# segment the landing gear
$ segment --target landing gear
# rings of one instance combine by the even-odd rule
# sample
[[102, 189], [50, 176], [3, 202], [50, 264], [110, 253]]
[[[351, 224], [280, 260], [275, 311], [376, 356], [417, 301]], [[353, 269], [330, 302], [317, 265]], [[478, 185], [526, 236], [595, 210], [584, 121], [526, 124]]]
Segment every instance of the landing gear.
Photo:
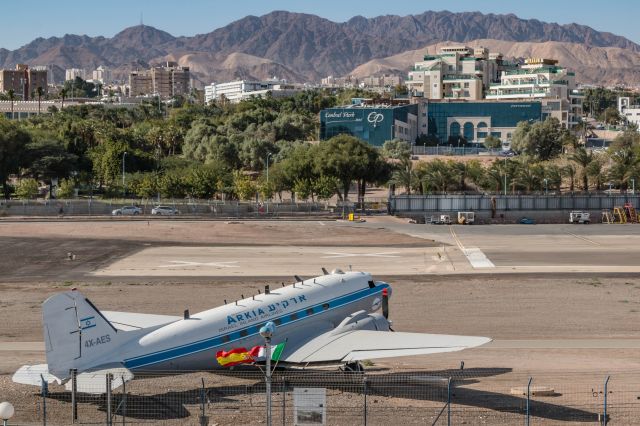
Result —
[[358, 361], [354, 361], [356, 362], [350, 362], [346, 363], [341, 367], [340, 368], [341, 371], [345, 372], [354, 373], [352, 372], [360, 373], [364, 373], [364, 368], [362, 364]]

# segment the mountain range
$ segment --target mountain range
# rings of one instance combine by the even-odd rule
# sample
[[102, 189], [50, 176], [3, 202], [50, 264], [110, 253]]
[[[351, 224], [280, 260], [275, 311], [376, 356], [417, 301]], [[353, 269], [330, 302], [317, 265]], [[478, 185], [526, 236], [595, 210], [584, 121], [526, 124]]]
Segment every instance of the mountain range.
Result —
[[145, 68], [154, 63], [171, 60], [190, 67], [195, 78], [201, 83], [239, 78], [266, 78], [274, 76], [297, 82], [316, 81], [328, 75], [369, 74], [389, 72], [404, 74], [412, 61], [444, 41], [472, 45], [482, 45], [516, 58], [531, 55], [556, 58], [564, 65], [574, 68], [580, 81], [587, 83], [614, 84], [640, 84], [640, 73], [635, 70], [640, 61], [640, 45], [620, 36], [576, 24], [563, 25], [519, 18], [512, 14], [500, 15], [471, 12], [460, 13], [428, 11], [418, 15], [400, 16], [390, 15], [368, 18], [357, 16], [343, 23], [337, 23], [314, 15], [276, 11], [259, 17], [248, 16], [209, 33], [186, 37], [177, 37], [152, 27], [142, 25], [128, 28], [110, 38], [67, 35], [61, 37], [39, 38], [16, 50], [0, 49], [0, 67], [11, 68], [17, 63], [56, 66], [56, 79], [61, 80], [65, 68], [95, 69], [99, 65], [110, 66], [118, 77], [124, 78], [131, 69]]

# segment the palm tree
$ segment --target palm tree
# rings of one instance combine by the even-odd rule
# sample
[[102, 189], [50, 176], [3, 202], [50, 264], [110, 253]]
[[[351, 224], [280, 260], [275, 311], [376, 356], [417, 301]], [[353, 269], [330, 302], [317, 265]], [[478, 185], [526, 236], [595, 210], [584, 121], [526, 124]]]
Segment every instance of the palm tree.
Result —
[[61, 111], [64, 107], [64, 101], [67, 95], [67, 90], [66, 88], [62, 88], [64, 89], [60, 90], [60, 95], [62, 100], [61, 107]]
[[562, 169], [562, 174], [570, 179], [570, 191], [572, 192], [574, 191], [575, 183], [575, 178], [577, 173], [576, 169], [574, 165], [570, 163], [567, 163]]
[[38, 114], [42, 113], [41, 112], [41, 99], [44, 93], [44, 91], [42, 87], [38, 86], [36, 90], [37, 95], [38, 99]]
[[588, 166], [587, 171], [588, 175], [592, 178], [592, 181], [595, 181], [596, 189], [598, 191], [602, 190], [602, 186], [606, 176], [603, 169], [604, 163], [604, 159], [600, 156], [596, 156], [593, 160]]
[[11, 118], [14, 119], [14, 107], [15, 93], [13, 89], [9, 89], [7, 93], [9, 98], [11, 102]]
[[584, 147], [578, 147], [574, 152], [569, 158], [569, 159], [577, 164], [581, 167], [580, 173], [582, 180], [582, 187], [583, 191], [589, 191], [588, 170], [589, 166], [594, 160], [593, 154], [591, 151], [587, 151]]
[[412, 161], [409, 159], [402, 161], [400, 167], [393, 173], [392, 177], [391, 182], [398, 185], [404, 186], [406, 190], [407, 195], [411, 195], [411, 189], [417, 181], [416, 175], [414, 170]]

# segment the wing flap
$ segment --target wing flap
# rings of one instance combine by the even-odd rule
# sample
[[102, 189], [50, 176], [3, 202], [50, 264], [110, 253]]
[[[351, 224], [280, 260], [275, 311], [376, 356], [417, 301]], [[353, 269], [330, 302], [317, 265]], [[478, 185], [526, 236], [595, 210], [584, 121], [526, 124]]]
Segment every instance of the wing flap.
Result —
[[344, 362], [357, 360], [430, 354], [457, 351], [479, 346], [488, 343], [491, 339], [484, 337], [447, 335], [361, 330], [357, 330], [333, 336], [326, 333], [308, 341], [299, 347], [294, 348], [281, 359], [286, 362], [301, 363], [327, 362], [336, 361]]
[[110, 311], [101, 311], [102, 314], [111, 322], [113, 326], [119, 330], [126, 331], [136, 330], [164, 325], [182, 319], [182, 317], [178, 316], [159, 315], [153, 314], [137, 313]]

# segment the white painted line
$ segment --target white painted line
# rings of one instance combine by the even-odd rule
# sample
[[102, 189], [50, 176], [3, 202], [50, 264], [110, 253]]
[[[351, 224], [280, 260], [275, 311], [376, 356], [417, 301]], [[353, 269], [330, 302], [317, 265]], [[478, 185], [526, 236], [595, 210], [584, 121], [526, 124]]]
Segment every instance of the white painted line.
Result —
[[235, 268], [240, 267], [232, 264], [238, 263], [238, 261], [216, 262], [203, 262], [181, 261], [168, 261], [172, 264], [166, 265], [161, 265], [157, 267], [164, 268], [186, 267], [191, 266], [210, 266], [220, 268]]
[[474, 269], [483, 268], [494, 268], [495, 266], [478, 247], [465, 248], [460, 239], [459, 239], [452, 226], [450, 224], [449, 229], [451, 234], [460, 250], [464, 255]]
[[588, 238], [578, 235], [568, 231], [566, 231], [567, 233], [568, 234], [578, 239], [585, 241], [594, 245], [601, 245], [601, 244]]
[[400, 252], [392, 252], [370, 253], [346, 253], [328, 252], [322, 253], [328, 256], [321, 257], [327, 259], [331, 258], [354, 257], [371, 257], [392, 258], [401, 257], [396, 255]]
[[471, 247], [473, 248], [468, 248], [463, 250], [464, 255], [466, 256], [471, 265], [475, 268], [494, 268], [495, 266], [486, 256], [480, 249], [476, 247]]

